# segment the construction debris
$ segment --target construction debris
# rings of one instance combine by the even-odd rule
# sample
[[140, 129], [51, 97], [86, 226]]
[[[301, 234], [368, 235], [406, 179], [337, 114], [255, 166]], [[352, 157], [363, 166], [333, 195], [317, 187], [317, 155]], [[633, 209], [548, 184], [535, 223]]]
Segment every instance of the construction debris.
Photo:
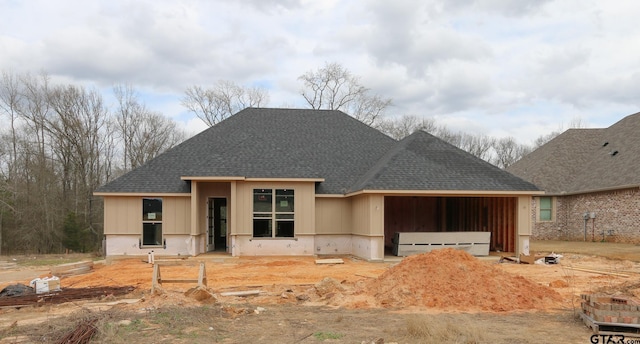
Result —
[[629, 278], [630, 276], [629, 274], [623, 273], [619, 273], [615, 272], [607, 271], [592, 269], [583, 268], [571, 266], [567, 266], [566, 269], [597, 274], [599, 274], [613, 276], [625, 278]]
[[30, 286], [35, 289], [36, 294], [48, 293], [53, 291], [57, 291], [61, 290], [60, 285], [60, 281], [58, 277], [54, 276], [52, 277], [38, 278], [34, 279], [30, 282]]
[[97, 329], [95, 325], [97, 318], [92, 319], [87, 319], [77, 325], [75, 329], [61, 339], [58, 343], [61, 344], [82, 344], [89, 343], [92, 337], [97, 333]]
[[6, 287], [1, 291], [0, 292], [0, 298], [7, 297], [12, 297], [26, 295], [31, 295], [35, 294], [35, 291], [33, 287], [28, 286], [18, 283], [20, 284], [10, 285]]
[[0, 261], [0, 270], [7, 270], [15, 268], [17, 265], [17, 263], [16, 262]]
[[585, 324], [593, 330], [597, 334], [611, 334], [613, 335], [640, 334], [640, 311], [638, 310], [639, 304], [627, 297], [598, 294], [582, 294], [581, 310], [582, 308], [581, 316]]
[[133, 286], [125, 286], [121, 287], [103, 287], [81, 288], [66, 288], [63, 290], [46, 294], [27, 294], [19, 296], [4, 297], [0, 298], [0, 307], [22, 307], [34, 305], [57, 304], [78, 300], [105, 297], [111, 295], [115, 296], [124, 295], [131, 292], [135, 289]]
[[244, 291], [226, 292], [220, 293], [220, 296], [243, 296], [241, 297], [247, 296], [258, 295], [263, 292], [259, 290], [246, 290], [248, 291]]

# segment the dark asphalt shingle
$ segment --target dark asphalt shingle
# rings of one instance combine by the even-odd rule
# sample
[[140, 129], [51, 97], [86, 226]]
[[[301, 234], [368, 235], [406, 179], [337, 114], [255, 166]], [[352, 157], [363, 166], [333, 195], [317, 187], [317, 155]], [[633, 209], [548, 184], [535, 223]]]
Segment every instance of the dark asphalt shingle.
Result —
[[538, 191], [534, 185], [504, 171], [434, 136], [422, 131], [419, 131], [402, 140], [379, 161], [356, 185], [354, 189], [385, 190], [453, 190], [496, 191]]
[[[591, 129], [569, 129], [563, 133], [512, 165], [507, 170], [535, 184], [540, 188], [550, 194], [578, 193], [599, 190], [640, 185], [640, 116], [640, 112], [628, 116], [607, 128]], [[611, 155], [616, 150], [617, 154]]]
[[212, 176], [262, 178], [324, 178], [324, 182], [317, 184], [317, 194], [343, 194], [364, 189], [393, 190], [484, 190], [511, 191], [536, 190], [532, 185], [426, 133], [417, 133], [401, 141], [397, 141], [339, 111], [302, 109], [268, 109], [248, 108], [234, 115], [153, 159], [146, 164], [116, 179], [96, 191], [107, 193], [124, 192], [147, 193], [190, 193], [189, 182], [180, 180], [181, 176]]

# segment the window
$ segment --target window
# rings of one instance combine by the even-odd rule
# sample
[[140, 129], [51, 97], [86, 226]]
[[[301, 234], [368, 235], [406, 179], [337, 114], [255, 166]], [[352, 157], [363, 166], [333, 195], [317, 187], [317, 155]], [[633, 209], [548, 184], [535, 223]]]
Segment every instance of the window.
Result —
[[553, 201], [552, 197], [540, 197], [539, 200], [539, 213], [538, 220], [541, 221], [552, 221], [553, 217]]
[[143, 198], [143, 215], [142, 228], [143, 226], [142, 243], [145, 246], [162, 246], [162, 199], [158, 198]]
[[290, 189], [253, 189], [253, 237], [294, 237], [294, 190]]

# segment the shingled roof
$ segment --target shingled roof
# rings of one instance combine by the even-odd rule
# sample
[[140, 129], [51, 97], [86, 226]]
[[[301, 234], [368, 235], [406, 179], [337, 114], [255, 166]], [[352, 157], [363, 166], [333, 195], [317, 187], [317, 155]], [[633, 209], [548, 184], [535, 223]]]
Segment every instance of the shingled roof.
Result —
[[155, 158], [144, 165], [118, 178], [98, 189], [98, 193], [190, 193], [190, 183], [180, 177], [305, 178], [322, 179], [315, 190], [319, 194], [343, 194], [365, 189], [388, 190], [473, 190], [524, 191], [537, 190], [534, 186], [424, 132], [416, 133], [401, 141], [397, 141], [339, 111], [319, 110], [248, 108], [230, 117]]
[[418, 131], [398, 142], [355, 186], [355, 190], [463, 190], [486, 191], [539, 191], [534, 185], [515, 176], [424, 131]]
[[549, 194], [572, 194], [611, 189], [615, 189], [640, 186], [640, 172], [638, 168], [640, 164], [640, 113], [627, 116], [608, 128], [592, 129], [569, 129], [563, 133], [512, 165], [506, 170], [520, 177], [535, 184]]

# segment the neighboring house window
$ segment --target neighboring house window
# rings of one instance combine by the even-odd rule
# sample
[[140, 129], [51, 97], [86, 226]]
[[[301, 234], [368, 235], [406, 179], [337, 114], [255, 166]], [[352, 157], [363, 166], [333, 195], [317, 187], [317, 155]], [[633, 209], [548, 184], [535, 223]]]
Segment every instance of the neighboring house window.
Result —
[[253, 237], [294, 237], [294, 190], [290, 189], [253, 189]]
[[538, 220], [541, 221], [552, 221], [553, 217], [553, 198], [551, 197], [540, 197], [539, 200], [539, 215]]
[[162, 198], [143, 198], [143, 227], [142, 244], [146, 246], [162, 246]]

